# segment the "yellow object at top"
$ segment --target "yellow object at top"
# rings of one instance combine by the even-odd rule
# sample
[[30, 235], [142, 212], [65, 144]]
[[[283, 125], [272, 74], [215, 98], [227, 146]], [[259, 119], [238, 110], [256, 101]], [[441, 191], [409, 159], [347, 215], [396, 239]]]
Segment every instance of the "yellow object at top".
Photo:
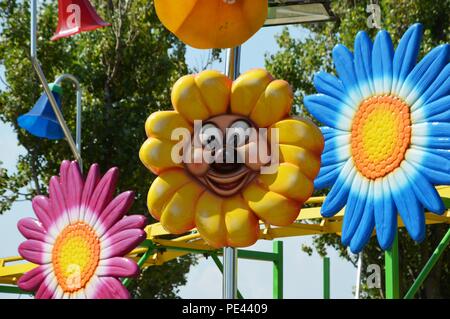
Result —
[[240, 45], [246, 41], [262, 27], [267, 16], [268, 8], [268, 0], [181, 0], [155, 0], [155, 5], [157, 14], [163, 25], [185, 43], [193, 47], [201, 49], [220, 48], [230, 48]]
[[[204, 71], [199, 74], [184, 76], [174, 84], [171, 97], [174, 110], [157, 112], [150, 115], [145, 125], [148, 138], [140, 149], [140, 159], [146, 167], [158, 176], [150, 187], [147, 204], [149, 211], [154, 218], [158, 219], [166, 230], [174, 234], [182, 234], [196, 227], [201, 235], [209, 245], [218, 248], [226, 246], [243, 247], [252, 245], [259, 238], [259, 221], [276, 226], [291, 225], [297, 217], [303, 204], [313, 193], [313, 181], [319, 172], [321, 155], [324, 145], [323, 137], [319, 129], [308, 119], [289, 116], [293, 100], [293, 94], [288, 82], [274, 79], [265, 69], [253, 69], [243, 74], [234, 82], [224, 75], [216, 71]], [[268, 165], [261, 162], [255, 163], [245, 157], [242, 163], [232, 162], [222, 167], [218, 162], [194, 164], [188, 162], [176, 163], [172, 156], [172, 150], [180, 140], [173, 136], [174, 129], [181, 128], [194, 140], [198, 136], [194, 127], [194, 121], [202, 120], [202, 127], [213, 126], [224, 133], [226, 128], [243, 122], [260, 131], [276, 129], [279, 143], [271, 151], [271, 156], [277, 152], [279, 156], [272, 172], [263, 172], [262, 167]], [[252, 142], [242, 140], [242, 145], [233, 147], [239, 152], [249, 146]], [[269, 143], [273, 135], [268, 135]]]

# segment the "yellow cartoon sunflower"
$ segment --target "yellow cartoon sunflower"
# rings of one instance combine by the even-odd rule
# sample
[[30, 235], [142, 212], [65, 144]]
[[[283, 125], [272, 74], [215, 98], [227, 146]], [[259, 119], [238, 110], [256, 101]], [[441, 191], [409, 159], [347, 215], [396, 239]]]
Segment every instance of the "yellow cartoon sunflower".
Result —
[[[172, 89], [172, 101], [175, 111], [162, 111], [151, 114], [145, 125], [148, 138], [142, 146], [139, 155], [145, 166], [158, 176], [152, 184], [148, 194], [148, 208], [152, 216], [161, 222], [164, 228], [174, 234], [184, 233], [196, 227], [206, 242], [213, 247], [244, 247], [254, 244], [259, 236], [259, 221], [276, 226], [285, 226], [294, 222], [303, 204], [313, 193], [313, 182], [320, 169], [320, 159], [324, 144], [320, 130], [308, 119], [289, 117], [293, 99], [292, 91], [287, 81], [275, 80], [266, 70], [254, 69], [243, 74], [234, 82], [218, 71], [204, 71], [199, 74], [185, 76], [178, 80]], [[181, 149], [182, 161], [176, 160], [173, 156], [183, 137], [173, 133], [182, 128], [191, 138], [187, 144], [188, 156], [185, 148]], [[264, 160], [259, 154], [256, 161], [251, 159], [252, 145], [260, 149], [265, 148], [270, 160]], [[211, 161], [197, 160], [198, 155], [206, 152], [213, 156]], [[245, 136], [241, 132], [259, 132]], [[213, 141], [218, 142], [214, 148], [209, 147]], [[262, 170], [274, 165], [274, 170]], [[196, 150], [204, 151], [196, 154]]]

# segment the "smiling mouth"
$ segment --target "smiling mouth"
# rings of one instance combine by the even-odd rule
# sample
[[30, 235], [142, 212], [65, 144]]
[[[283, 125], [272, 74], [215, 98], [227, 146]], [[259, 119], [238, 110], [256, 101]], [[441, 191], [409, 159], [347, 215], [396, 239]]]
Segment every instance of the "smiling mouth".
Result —
[[243, 188], [252, 178], [255, 174], [242, 164], [212, 164], [210, 170], [203, 178], [206, 184], [213, 190], [218, 194], [222, 196], [229, 196], [233, 195]]

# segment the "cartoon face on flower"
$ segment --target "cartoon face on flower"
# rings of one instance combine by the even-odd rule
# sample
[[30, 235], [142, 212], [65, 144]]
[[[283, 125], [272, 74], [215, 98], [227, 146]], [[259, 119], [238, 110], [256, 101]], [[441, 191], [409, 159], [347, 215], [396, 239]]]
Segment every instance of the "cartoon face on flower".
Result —
[[420, 62], [416, 63], [422, 35], [422, 25], [416, 24], [407, 29], [395, 51], [389, 33], [380, 30], [373, 44], [365, 32], [361, 32], [356, 36], [354, 54], [342, 45], [337, 45], [332, 53], [339, 78], [323, 72], [317, 74], [314, 81], [319, 94], [305, 97], [305, 105], [316, 118], [327, 126], [321, 129], [326, 139], [320, 174], [315, 182], [317, 188], [332, 187], [322, 207], [322, 214], [327, 217], [334, 215], [346, 205], [342, 233], [342, 242], [350, 247], [353, 252], [359, 252], [368, 241], [375, 227], [379, 243], [383, 249], [388, 249], [392, 244], [397, 227], [397, 210], [412, 239], [422, 241], [425, 235], [424, 208], [439, 215], [445, 211], [445, 206], [433, 185], [450, 184], [450, 114], [448, 110], [450, 105], [450, 46], [446, 44], [433, 49]]
[[233, 82], [227, 76], [215, 71], [207, 71], [181, 78], [173, 87], [172, 96], [173, 111], [164, 111], [153, 113], [146, 122], [147, 141], [141, 146], [140, 157], [145, 166], [158, 176], [151, 186], [148, 195], [148, 207], [151, 214], [171, 233], [180, 234], [196, 227], [207, 243], [216, 248], [228, 246], [240, 247], [252, 245], [259, 238], [259, 221], [272, 225], [281, 226], [291, 224], [299, 214], [302, 204], [312, 195], [314, 179], [320, 169], [320, 157], [323, 147], [323, 138], [318, 128], [308, 119], [288, 117], [292, 104], [292, 91], [287, 82], [273, 79], [266, 70], [257, 69], [246, 72]]
[[139, 268], [133, 260], [123, 257], [147, 237], [143, 229], [146, 221], [145, 217], [140, 215], [124, 216], [133, 203], [134, 197], [133, 192], [125, 192], [114, 198], [114, 194], [118, 175], [118, 168], [111, 169], [101, 178], [97, 164], [92, 165], [84, 182], [77, 163], [64, 161], [61, 166], [59, 178], [55, 176], [50, 179], [49, 197], [38, 196], [33, 199], [32, 205], [38, 219], [26, 218], [19, 221], [18, 229], [28, 239], [19, 246], [19, 253], [25, 259], [38, 265], [34, 269], [24, 274], [18, 281], [18, 286], [23, 290], [35, 292], [35, 297], [39, 299], [83, 298], [94, 299], [122, 299], [129, 298], [129, 294], [118, 278], [134, 276], [138, 274]]

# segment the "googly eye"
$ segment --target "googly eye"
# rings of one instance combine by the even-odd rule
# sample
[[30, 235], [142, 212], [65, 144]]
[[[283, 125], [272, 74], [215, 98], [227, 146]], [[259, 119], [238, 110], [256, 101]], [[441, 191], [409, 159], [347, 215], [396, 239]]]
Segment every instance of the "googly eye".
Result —
[[202, 126], [199, 136], [199, 139], [202, 145], [211, 149], [216, 148], [221, 144], [222, 138], [222, 133], [220, 129], [214, 125], [209, 123]]
[[248, 143], [249, 139], [250, 131], [250, 126], [248, 122], [241, 120], [239, 120], [235, 122], [227, 129], [227, 143], [228, 145], [232, 145], [235, 147], [239, 147], [244, 145]]

